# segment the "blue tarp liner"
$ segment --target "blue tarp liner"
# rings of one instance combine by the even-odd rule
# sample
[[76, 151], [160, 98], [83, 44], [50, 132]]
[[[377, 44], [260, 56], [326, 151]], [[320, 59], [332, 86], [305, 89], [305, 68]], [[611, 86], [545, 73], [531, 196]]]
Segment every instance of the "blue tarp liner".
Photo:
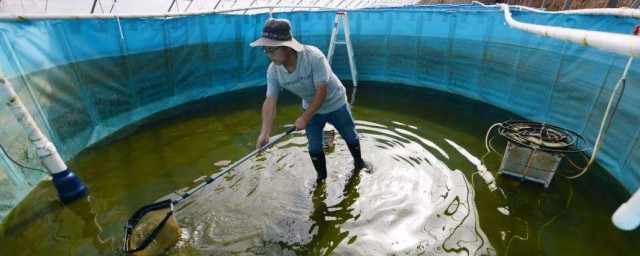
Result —
[[[264, 85], [268, 61], [260, 50], [249, 47], [249, 43], [259, 37], [263, 23], [270, 15], [232, 15], [211, 14], [182, 17], [121, 19], [122, 39], [117, 19], [24, 20], [0, 22], [0, 68], [13, 83], [17, 92], [44, 132], [50, 137], [66, 160], [81, 150], [119, 129], [159, 111], [200, 98], [248, 87]], [[391, 82], [438, 89], [486, 102], [530, 119], [564, 127], [584, 134], [593, 145], [611, 91], [622, 74], [628, 57], [556, 40], [539, 37], [508, 27], [500, 9], [471, 5], [441, 5], [380, 9], [348, 11], [358, 72], [360, 80]], [[640, 187], [640, 64], [635, 62], [627, 78], [627, 88], [598, 158], [599, 163], [631, 191]], [[512, 10], [515, 19], [522, 22], [630, 34], [638, 20], [610, 16], [566, 15]], [[295, 37], [304, 44], [314, 45], [327, 52], [334, 16], [334, 11], [278, 13], [275, 17], [291, 19]], [[44, 175], [20, 170], [2, 154], [0, 169], [0, 217], [15, 205]], [[15, 119], [6, 107], [0, 109], [0, 141], [19, 162], [37, 165], [34, 152]], [[338, 47], [333, 64], [335, 72], [343, 79], [351, 79], [345, 47]]]

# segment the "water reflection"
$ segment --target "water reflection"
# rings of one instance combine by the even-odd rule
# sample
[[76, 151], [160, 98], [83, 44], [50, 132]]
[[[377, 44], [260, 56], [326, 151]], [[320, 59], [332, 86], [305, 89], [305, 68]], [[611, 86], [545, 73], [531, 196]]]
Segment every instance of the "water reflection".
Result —
[[[6, 222], [0, 230], [0, 236], [5, 238], [0, 240], [0, 255], [5, 255], [4, 252], [11, 251], [15, 248], [23, 247], [17, 255], [51, 255], [70, 254], [81, 255], [116, 254], [117, 250], [114, 246], [114, 238], [104, 238], [103, 228], [98, 219], [95, 201], [90, 195], [66, 205], [62, 205], [57, 198], [55, 190], [51, 189], [35, 190], [29, 197], [37, 197], [42, 200], [32, 200], [37, 202], [17, 208], [7, 217]], [[36, 243], [23, 243], [34, 234], [44, 238]], [[12, 239], [22, 241], [10, 243]]]
[[357, 129], [362, 134], [363, 158], [373, 164], [376, 171], [372, 174], [351, 175], [352, 161], [344, 142], [339, 141], [334, 151], [327, 155], [329, 174], [327, 184], [313, 190], [302, 184], [315, 178], [315, 173], [306, 153], [304, 135], [299, 134], [281, 143], [250, 162], [239, 167], [236, 175], [226, 181], [209, 187], [194, 199], [192, 207], [186, 208], [181, 214], [190, 236], [184, 247], [176, 250], [177, 255], [186, 248], [193, 247], [204, 253], [231, 253], [250, 252], [254, 253], [314, 255], [337, 254], [373, 255], [398, 253], [415, 254], [423, 253], [490, 254], [495, 253], [479, 224], [472, 186], [461, 171], [449, 168], [440, 158], [448, 159], [449, 155], [437, 144], [405, 129], [406, 125], [400, 123], [380, 124], [369, 122], [357, 122]]
[[[603, 169], [596, 167], [581, 179], [569, 181], [558, 175], [548, 189], [496, 176], [498, 189], [491, 191], [477, 171], [485, 165], [494, 173], [500, 162], [499, 156], [489, 155], [478, 164], [478, 157], [484, 153], [484, 127], [509, 118], [511, 114], [499, 111], [488, 105], [453, 99], [452, 95], [388, 85], [377, 87], [368, 85], [362, 91], [361, 103], [354, 109], [358, 130], [362, 135], [363, 157], [374, 165], [374, 174], [359, 173], [357, 182], [351, 181], [352, 159], [341, 138], [336, 148], [327, 154], [329, 177], [323, 194], [304, 186], [306, 180], [315, 181], [315, 173], [306, 151], [307, 141], [303, 134], [298, 133], [239, 167], [226, 178], [218, 180], [177, 207], [179, 221], [183, 227], [180, 243], [169, 253], [175, 255], [231, 254], [293, 255], [298, 254], [365, 255], [409, 254], [528, 255], [532, 254], [587, 255], [591, 254], [624, 255], [635, 249], [640, 241], [639, 231], [622, 232], [610, 224], [610, 214], [629, 196], [628, 192]], [[163, 119], [156, 124], [142, 126], [138, 132], [85, 151], [70, 163], [91, 189], [91, 207], [59, 206], [51, 181], [42, 182], [0, 224], [0, 255], [115, 255], [122, 246], [122, 226], [135, 210], [179, 189], [192, 187], [203, 181], [197, 178], [206, 176], [253, 150], [259, 113], [254, 103], [263, 100], [263, 90], [231, 96], [224, 95], [207, 104], [179, 111], [179, 118]], [[284, 124], [300, 115], [299, 102], [280, 105], [276, 123]]]
[[[352, 213], [353, 209], [351, 207], [358, 198], [359, 194], [357, 190], [360, 182], [359, 173], [356, 172], [355, 175], [351, 175], [345, 185], [343, 192], [343, 199], [336, 205], [328, 206], [325, 201], [327, 197], [326, 189], [326, 185], [322, 185], [315, 188], [312, 199], [314, 209], [310, 218], [313, 223], [309, 232], [313, 235], [310, 242], [306, 244], [295, 252], [299, 255], [328, 255], [332, 253], [341, 242], [349, 236], [349, 231], [342, 231], [341, 228], [343, 224], [352, 219], [358, 219]], [[353, 243], [358, 237], [354, 236], [346, 243]]]

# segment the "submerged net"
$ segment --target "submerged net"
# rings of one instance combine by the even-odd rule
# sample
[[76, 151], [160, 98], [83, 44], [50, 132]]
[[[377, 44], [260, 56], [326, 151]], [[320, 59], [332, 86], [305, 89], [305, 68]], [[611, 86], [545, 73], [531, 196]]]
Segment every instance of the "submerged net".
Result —
[[127, 222], [125, 226], [124, 253], [134, 253], [138, 255], [156, 255], [164, 253], [174, 246], [178, 241], [180, 237], [180, 227], [174, 215], [173, 200], [167, 199], [143, 207], [136, 211], [133, 215]]

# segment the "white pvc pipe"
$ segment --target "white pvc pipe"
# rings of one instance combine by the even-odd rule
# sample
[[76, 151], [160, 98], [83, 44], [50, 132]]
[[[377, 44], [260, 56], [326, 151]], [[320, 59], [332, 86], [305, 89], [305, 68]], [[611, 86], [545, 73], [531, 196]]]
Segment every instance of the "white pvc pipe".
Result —
[[5, 102], [10, 108], [16, 118], [28, 135], [29, 139], [35, 147], [37, 155], [46, 169], [52, 174], [59, 173], [67, 169], [66, 165], [58, 153], [55, 147], [43, 134], [37, 126], [33, 119], [26, 109], [13, 89], [13, 85], [5, 78], [0, 70], [0, 101]]
[[505, 19], [510, 26], [523, 31], [535, 34], [541, 36], [561, 40], [592, 47], [602, 50], [635, 57], [640, 57], [640, 38], [632, 35], [628, 35], [613, 33], [575, 29], [547, 26], [523, 23], [514, 20], [510, 12], [508, 5], [502, 4], [498, 4], [504, 12]]
[[633, 18], [640, 19], [640, 10], [636, 9], [624, 8], [607, 8], [589, 9], [585, 9], [564, 11], [560, 11], [550, 12], [524, 6], [514, 6], [517, 8], [528, 10], [534, 12], [542, 13], [561, 14], [568, 14], [591, 15], [608, 15], [620, 17], [629, 17]]
[[482, 178], [488, 186], [490, 191], [493, 191], [497, 189], [497, 187], [494, 176], [493, 177], [492, 173], [487, 170], [486, 166], [482, 165], [478, 165], [478, 173]]
[[486, 167], [482, 162], [482, 161], [474, 156], [465, 149], [454, 142], [450, 140], [446, 139], [444, 140], [451, 145], [460, 153], [466, 158], [473, 164], [477, 167], [478, 173], [482, 178], [488, 186], [490, 191], [493, 191], [497, 189], [497, 186], [494, 178], [491, 172], [488, 171]]
[[634, 194], [627, 202], [622, 204], [616, 211], [612, 216], [612, 221], [617, 228], [624, 230], [632, 230], [636, 228], [640, 225], [640, 188]]
[[[633, 18], [640, 19], [640, 9], [624, 8], [608, 8], [586, 9], [575, 10], [561, 11], [553, 11], [551, 12], [525, 6], [512, 6], [512, 7], [533, 12], [541, 13], [556, 14], [568, 14], [591, 15], [610, 15], [620, 17], [629, 17]], [[498, 7], [505, 4], [491, 5], [486, 5], [480, 2], [474, 1], [473, 0], [472, 4], [477, 4], [486, 7]]]

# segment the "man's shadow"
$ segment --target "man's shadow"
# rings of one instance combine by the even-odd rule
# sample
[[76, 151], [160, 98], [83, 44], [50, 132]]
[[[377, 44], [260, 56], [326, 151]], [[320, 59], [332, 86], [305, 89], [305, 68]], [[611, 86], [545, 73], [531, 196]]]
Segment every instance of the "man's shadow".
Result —
[[354, 209], [349, 208], [355, 203], [359, 196], [358, 189], [360, 181], [360, 171], [354, 171], [347, 181], [343, 190], [343, 199], [335, 205], [329, 207], [325, 202], [327, 197], [326, 188], [326, 183], [317, 186], [313, 192], [312, 199], [314, 210], [309, 218], [314, 222], [308, 232], [314, 235], [309, 243], [301, 247], [298, 254], [307, 255], [330, 255], [335, 248], [349, 236], [349, 231], [341, 231], [341, 226], [349, 220], [355, 220], [359, 218], [359, 214], [355, 216], [352, 213]]

